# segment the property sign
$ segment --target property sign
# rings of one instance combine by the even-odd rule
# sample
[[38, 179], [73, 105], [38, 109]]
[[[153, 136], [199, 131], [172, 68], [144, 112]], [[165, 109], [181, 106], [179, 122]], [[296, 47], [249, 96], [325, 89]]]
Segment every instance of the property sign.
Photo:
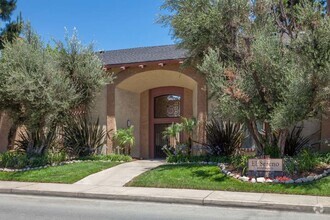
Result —
[[248, 166], [249, 171], [283, 171], [283, 159], [249, 159]]

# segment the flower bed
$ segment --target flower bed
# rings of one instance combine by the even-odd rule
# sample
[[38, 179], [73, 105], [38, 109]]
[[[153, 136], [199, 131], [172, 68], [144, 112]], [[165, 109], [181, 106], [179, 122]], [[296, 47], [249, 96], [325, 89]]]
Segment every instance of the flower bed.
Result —
[[274, 179], [267, 177], [259, 177], [255, 178], [253, 177], [241, 176], [241, 175], [234, 172], [232, 172], [226, 169], [226, 164], [222, 163], [219, 163], [218, 166], [220, 168], [221, 172], [233, 178], [235, 178], [244, 182], [259, 183], [277, 183], [292, 184], [296, 184], [310, 182], [323, 178], [330, 174], [330, 168], [328, 167], [323, 170], [323, 173], [316, 175], [309, 175], [307, 176], [294, 179], [286, 176], [282, 176], [274, 178]]

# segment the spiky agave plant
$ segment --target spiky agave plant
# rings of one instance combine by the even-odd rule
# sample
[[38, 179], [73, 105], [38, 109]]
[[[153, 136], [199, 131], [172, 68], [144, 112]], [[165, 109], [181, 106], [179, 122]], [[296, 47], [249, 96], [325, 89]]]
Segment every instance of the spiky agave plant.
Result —
[[86, 115], [78, 115], [67, 121], [63, 127], [63, 145], [72, 156], [81, 157], [88, 156], [95, 153], [99, 149], [104, 145], [107, 132], [100, 126], [99, 122], [99, 118], [94, 122]]
[[304, 147], [306, 147], [310, 140], [310, 139], [311, 138], [302, 136], [303, 127], [299, 127], [295, 126], [294, 127], [288, 135], [286, 139], [284, 151], [284, 155], [290, 156], [294, 156], [298, 154]]
[[230, 121], [222, 121], [212, 118], [206, 125], [206, 132], [207, 144], [210, 150], [212, 155], [223, 155], [228, 156], [233, 154], [237, 152], [242, 145], [242, 142], [244, 138], [244, 130], [242, 125], [234, 123]]

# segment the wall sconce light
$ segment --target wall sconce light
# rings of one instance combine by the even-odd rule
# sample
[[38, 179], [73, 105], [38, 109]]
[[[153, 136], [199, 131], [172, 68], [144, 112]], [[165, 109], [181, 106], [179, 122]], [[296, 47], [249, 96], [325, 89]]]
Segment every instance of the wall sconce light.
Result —
[[130, 127], [131, 126], [131, 122], [128, 118], [127, 123], [127, 127]]

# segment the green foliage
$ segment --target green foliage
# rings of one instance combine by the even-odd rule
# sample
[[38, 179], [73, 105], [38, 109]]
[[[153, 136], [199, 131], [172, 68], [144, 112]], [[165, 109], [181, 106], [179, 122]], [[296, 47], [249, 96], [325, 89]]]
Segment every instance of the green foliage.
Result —
[[252, 158], [253, 158], [253, 156], [241, 155], [235, 155], [237, 156], [232, 156], [231, 159], [231, 163], [234, 167], [236, 169], [240, 171], [242, 175], [245, 175], [247, 171], [248, 167], [248, 160]]
[[[3, 49], [5, 42], [13, 42], [18, 37], [21, 32], [23, 25], [22, 17], [20, 14], [17, 18], [15, 22], [11, 20], [11, 16], [13, 12], [16, 8], [16, 0], [2, 0], [0, 6], [0, 18], [2, 22], [0, 32], [0, 49]], [[5, 25], [2, 24], [5, 23]]]
[[58, 164], [60, 163], [68, 160], [68, 156], [66, 152], [64, 151], [60, 151], [54, 152], [48, 151], [46, 155], [48, 163], [53, 165], [54, 164]]
[[105, 139], [107, 133], [99, 123], [99, 118], [94, 122], [89, 118], [85, 115], [79, 115], [74, 117], [67, 121], [63, 128], [63, 144], [66, 151], [72, 156], [79, 157], [88, 156], [93, 154], [104, 145]]
[[117, 130], [114, 135], [114, 141], [119, 145], [120, 151], [120, 152], [125, 154], [126, 155], [130, 155], [131, 149], [135, 142], [134, 131], [134, 127], [132, 126], [128, 127], [130, 128], [123, 129], [125, 128], [119, 129]]
[[266, 145], [265, 149], [264, 150], [264, 154], [266, 155], [270, 155], [271, 158], [279, 158], [280, 156], [280, 151], [278, 147], [279, 146], [272, 146]]
[[288, 156], [293, 156], [299, 154], [300, 151], [305, 147], [306, 147], [310, 140], [310, 138], [308, 137], [303, 137], [302, 135], [303, 127], [299, 127], [295, 126], [288, 135], [288, 136], [285, 143], [284, 154]]
[[198, 124], [198, 122], [196, 118], [191, 118], [181, 117], [182, 130], [188, 135], [187, 145], [188, 147], [188, 155], [190, 155], [192, 151], [193, 139], [193, 135], [196, 128]]
[[109, 154], [107, 155], [92, 155], [84, 157], [80, 157], [79, 160], [86, 160], [98, 161], [100, 160], [107, 161], [122, 162], [120, 161], [127, 162], [128, 162], [132, 160], [132, 157], [128, 155], [118, 154]]
[[318, 161], [316, 155], [310, 151], [305, 149], [306, 150], [303, 150], [298, 154], [296, 158], [297, 158], [297, 167], [298, 171], [303, 172], [310, 171], [315, 168], [315, 167], [318, 163]]
[[329, 153], [317, 154], [317, 159], [319, 163], [330, 164], [330, 151]]
[[74, 91], [74, 87], [66, 76], [61, 72], [56, 63], [52, 54], [44, 47], [43, 43], [28, 25], [25, 30], [23, 38], [12, 43], [6, 43], [2, 51], [0, 65], [0, 110], [7, 112], [16, 124], [24, 124], [30, 130], [38, 130], [51, 125], [61, 112], [67, 112], [71, 104], [76, 98]]
[[171, 125], [164, 129], [166, 130], [162, 132], [164, 133], [162, 133], [164, 138], [174, 138], [177, 142], [180, 140], [177, 140], [178, 135], [182, 130], [183, 128], [181, 123], [172, 123]]
[[[304, 120], [315, 116], [329, 108], [330, 86], [330, 16], [324, 16], [325, 7], [318, 1], [303, 0], [287, 3], [290, 1], [273, 1], [219, 0], [215, 1], [203, 0], [166, 0], [163, 7], [168, 13], [160, 19], [163, 23], [171, 26], [173, 35], [180, 47], [188, 49], [190, 57], [190, 64], [194, 65], [205, 74], [208, 84], [208, 89], [218, 106], [216, 110], [220, 117], [245, 124], [253, 137], [260, 153], [266, 145], [275, 145], [273, 134], [276, 130], [280, 133], [278, 144], [282, 154], [284, 150], [286, 135], [290, 127]], [[257, 122], [265, 125], [265, 135], [261, 135], [256, 126]]]
[[29, 157], [32, 155], [37, 155], [41, 156], [44, 155], [47, 150], [55, 145], [56, 137], [56, 129], [52, 128], [51, 129], [47, 129], [39, 130], [39, 129], [31, 131], [28, 130], [20, 131], [18, 141], [16, 141], [16, 146], [17, 144], [18, 149], [23, 150], [27, 155]]
[[113, 78], [112, 74], [107, 73], [102, 69], [103, 65], [99, 57], [95, 54], [94, 49], [92, 43], [86, 46], [82, 44], [78, 37], [77, 31], [75, 28], [71, 37], [67, 32], [64, 42], [58, 41], [56, 43], [56, 47], [53, 53], [54, 57], [56, 60], [58, 67], [69, 79], [71, 83], [74, 87], [75, 93], [77, 97], [72, 104], [71, 109], [82, 108], [89, 108], [94, 102], [95, 97], [100, 91], [106, 83], [113, 83]]
[[221, 163], [226, 163], [231, 161], [230, 157], [222, 156], [201, 155], [199, 156], [192, 156], [180, 154], [174, 155], [174, 154], [167, 157], [166, 160], [169, 163], [195, 163], [202, 162]]
[[20, 152], [14, 152], [6, 152], [0, 155], [0, 165], [1, 167], [18, 169], [22, 168], [31, 167], [36, 167], [43, 166], [49, 164], [49, 160], [47, 156], [47, 155], [40, 156], [40, 155], [28, 155], [24, 153]]
[[244, 138], [244, 132], [243, 128], [240, 124], [236, 124], [230, 121], [226, 122], [217, 120], [218, 119], [212, 118], [206, 125], [206, 134], [207, 144], [209, 148], [212, 155], [218, 155], [229, 156], [237, 153], [241, 146]]

